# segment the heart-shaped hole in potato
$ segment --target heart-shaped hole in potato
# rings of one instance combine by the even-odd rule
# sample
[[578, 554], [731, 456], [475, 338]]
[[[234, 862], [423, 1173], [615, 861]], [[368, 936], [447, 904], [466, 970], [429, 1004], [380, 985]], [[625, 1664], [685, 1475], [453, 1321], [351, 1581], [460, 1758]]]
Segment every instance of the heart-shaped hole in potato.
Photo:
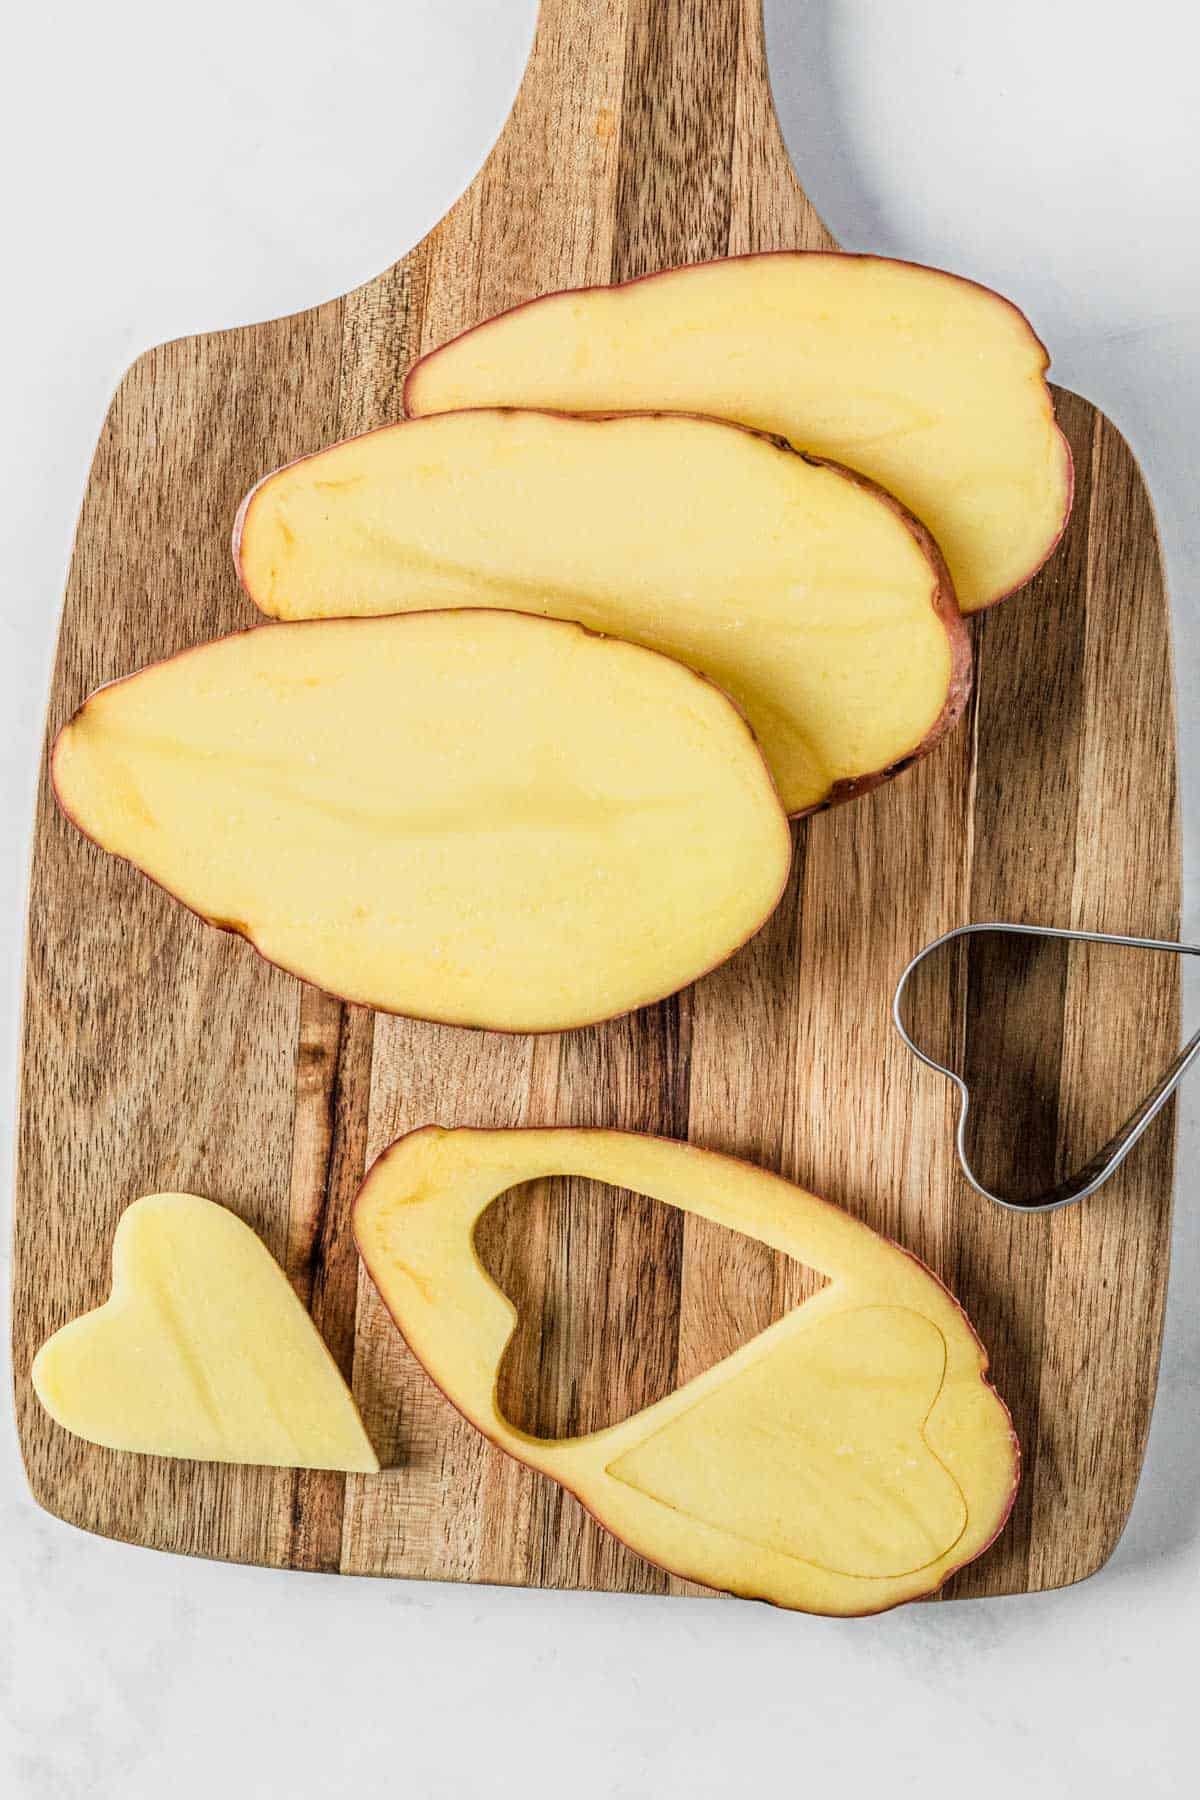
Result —
[[513, 1426], [541, 1439], [576, 1437], [614, 1425], [656, 1402], [716, 1363], [827, 1283], [821, 1273], [733, 1230], [685, 1215], [645, 1195], [578, 1176], [552, 1176], [510, 1189], [493, 1201], [478, 1223], [474, 1241], [481, 1263], [517, 1308], [518, 1322], [499, 1369], [499, 1408]]

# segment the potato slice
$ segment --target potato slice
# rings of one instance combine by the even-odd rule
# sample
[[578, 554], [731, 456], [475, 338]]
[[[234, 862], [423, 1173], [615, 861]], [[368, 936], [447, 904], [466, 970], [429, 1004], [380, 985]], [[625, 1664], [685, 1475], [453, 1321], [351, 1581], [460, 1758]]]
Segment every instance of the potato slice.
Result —
[[[495, 1444], [572, 1491], [603, 1524], [642, 1555], [689, 1580], [800, 1610], [841, 1615], [869, 1614], [932, 1592], [956, 1569], [980, 1554], [1002, 1529], [1015, 1497], [1020, 1455], [1007, 1410], [986, 1378], [987, 1358], [961, 1308], [921, 1262], [837, 1208], [762, 1169], [689, 1145], [614, 1131], [425, 1129], [397, 1141], [375, 1164], [354, 1204], [354, 1233], [368, 1271], [408, 1345], [452, 1403]], [[474, 1228], [493, 1198], [516, 1185], [555, 1174], [575, 1175], [634, 1190], [755, 1238], [827, 1275], [826, 1287], [737, 1351], [654, 1405], [605, 1430], [566, 1440], [541, 1440], [512, 1427], [497, 1407], [497, 1373], [517, 1315], [474, 1254]]]
[[719, 260], [617, 285], [552, 294], [503, 314], [424, 357], [409, 374], [404, 401], [410, 416], [498, 404], [589, 411], [663, 409], [714, 414], [781, 435], [797, 447], [860, 469], [899, 497], [931, 530], [945, 554], [963, 613], [987, 606], [1026, 582], [1054, 548], [1070, 509], [1071, 453], [1054, 420], [1045, 349], [1017, 307], [974, 282], [908, 263], [842, 253], [778, 252]]
[[380, 1009], [505, 1031], [552, 1031], [593, 1022], [670, 994], [730, 955], [772, 912], [788, 875], [791, 835], [764, 761], [741, 714], [715, 685], [662, 655], [558, 621], [480, 609], [261, 627], [191, 650], [96, 692], [58, 737], [53, 756], [54, 789], [65, 812], [102, 847], [129, 860], [207, 920], [242, 934], [268, 959], [327, 990]]
[[134, 1201], [123, 1213], [114, 1236], [112, 1295], [102, 1307], [67, 1323], [40, 1349], [32, 1367], [32, 1383], [42, 1404], [60, 1425], [89, 1441], [114, 1449], [190, 1459], [377, 1473], [379, 1465], [347, 1385], [285, 1274], [253, 1231], [226, 1208], [192, 1194], [158, 1193]]
[[668, 653], [711, 676], [735, 698], [757, 733], [787, 810], [794, 815], [863, 792], [932, 747], [959, 717], [969, 689], [970, 648], [943, 561], [928, 535], [894, 500], [865, 480], [800, 456], [774, 439], [710, 419], [645, 415], [583, 420], [559, 413], [482, 410], [413, 421], [347, 441], [267, 476], [245, 500], [235, 532], [235, 555], [245, 588], [264, 613], [285, 619], [405, 612], [447, 606], [499, 606], [573, 620]]

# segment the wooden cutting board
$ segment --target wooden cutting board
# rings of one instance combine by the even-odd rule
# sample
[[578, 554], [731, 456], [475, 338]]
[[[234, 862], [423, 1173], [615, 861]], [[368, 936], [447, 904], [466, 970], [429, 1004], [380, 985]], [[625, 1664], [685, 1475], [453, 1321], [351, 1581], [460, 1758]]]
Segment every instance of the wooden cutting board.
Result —
[[[733, 962], [677, 998], [605, 1026], [553, 1038], [506, 1038], [375, 1016], [301, 987], [82, 840], [40, 788], [31, 892], [15, 1272], [16, 1393], [29, 1480], [41, 1504], [84, 1529], [161, 1548], [277, 1566], [551, 1586], [686, 1591], [613, 1540], [560, 1491], [494, 1450], [454, 1414], [413, 1363], [355, 1262], [347, 1209], [368, 1158], [419, 1123], [610, 1125], [657, 1132], [740, 1153], [826, 1193], [922, 1255], [964, 1301], [985, 1339], [1026, 1451], [1016, 1516], [998, 1544], [946, 1591], [974, 1595], [1053, 1587], [1087, 1576], [1113, 1549], [1134, 1495], [1155, 1387], [1167, 1263], [1174, 1139], [1164, 1116], [1100, 1198], [1048, 1218], [1007, 1215], [976, 1198], [956, 1172], [949, 1088], [905, 1053], [889, 1027], [889, 994], [909, 954], [953, 924], [992, 916], [1175, 937], [1179, 881], [1169, 624], [1151, 509], [1138, 470], [1117, 431], [1082, 398], [1059, 395], [1079, 482], [1067, 540], [1032, 587], [974, 623], [977, 695], [967, 723], [933, 756], [878, 793], [796, 827], [795, 879], [774, 920]], [[833, 245], [791, 173], [769, 97], [758, 0], [544, 0], [532, 61], [505, 133], [470, 190], [410, 256], [344, 299], [268, 324], [175, 342], [145, 354], [122, 381], [99, 442], [79, 525], [49, 708], [48, 739], [96, 684], [255, 618], [233, 577], [227, 539], [240, 495], [267, 468], [399, 416], [402, 377], [414, 356], [509, 305], [563, 285], [606, 282], [736, 251]], [[34, 1350], [51, 1331], [107, 1294], [109, 1241], [120, 1210], [139, 1193], [191, 1189], [235, 1207], [282, 1258], [353, 1385], [388, 1472], [379, 1479], [190, 1464], [111, 1454], [67, 1436], [38, 1409], [27, 1376]], [[642, 1198], [553, 1183], [503, 1199], [485, 1222], [482, 1253], [523, 1310], [501, 1381], [509, 1416], [535, 1431], [580, 1431], [644, 1405], [757, 1331], [808, 1291], [803, 1270]], [[982, 1082], [1019, 1063], [983, 1123], [990, 1151], [1014, 1168], [1096, 1147], [1178, 1043], [1176, 959], [1057, 949], [1014, 971], [981, 950], [917, 999], [926, 1038], [958, 1049]]]

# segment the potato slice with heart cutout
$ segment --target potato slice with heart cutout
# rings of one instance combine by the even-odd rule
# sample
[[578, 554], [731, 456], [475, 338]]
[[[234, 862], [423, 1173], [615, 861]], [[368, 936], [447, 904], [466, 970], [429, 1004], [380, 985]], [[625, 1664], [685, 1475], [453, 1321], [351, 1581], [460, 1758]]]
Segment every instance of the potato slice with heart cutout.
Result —
[[543, 412], [479, 410], [410, 421], [338, 444], [265, 477], [244, 501], [235, 532], [235, 556], [246, 591], [265, 614], [282, 619], [368, 615], [451, 606], [495, 606], [566, 618], [669, 654], [717, 681], [743, 709], [761, 744], [787, 811], [794, 815], [864, 793], [934, 747], [959, 718], [970, 688], [970, 647], [942, 556], [929, 535], [893, 498], [864, 478], [798, 454], [774, 438], [714, 419], [648, 414], [589, 419]]
[[564, 1030], [628, 1011], [683, 987], [728, 957], [773, 911], [788, 875], [792, 839], [769, 773], [745, 720], [719, 688], [663, 655], [559, 621], [497, 611], [444, 611], [379, 618], [262, 626], [195, 649], [96, 692], [58, 737], [51, 764], [56, 795], [66, 814], [103, 848], [129, 860], [207, 920], [243, 935], [270, 961], [354, 1003], [450, 1023], [521, 1032]]
[[159, 1193], [136, 1200], [123, 1212], [114, 1237], [112, 1295], [101, 1307], [69, 1322], [42, 1346], [32, 1366], [32, 1383], [43, 1406], [67, 1431], [108, 1448], [177, 1458], [373, 1473], [380, 1468], [342, 1375], [283, 1271], [255, 1233], [229, 1210], [195, 1194]]
[[556, 292], [504, 312], [425, 355], [408, 374], [404, 399], [409, 417], [494, 406], [546, 407], [577, 412], [668, 410], [716, 415], [781, 436], [801, 449], [860, 470], [897, 496], [930, 529], [945, 554], [963, 613], [988, 606], [1030, 579], [1060, 538], [1072, 503], [1072, 460], [1045, 379], [1049, 355], [1016, 305], [977, 283], [940, 270], [876, 256], [831, 252], [779, 251], [726, 258], [657, 273], [612, 286]]
[[[1003, 1528], [1015, 1496], [1020, 1456], [1008, 1412], [986, 1378], [987, 1358], [965, 1315], [939, 1281], [915, 1258], [832, 1205], [761, 1169], [681, 1143], [603, 1130], [448, 1130], [429, 1126], [397, 1141], [371, 1169], [354, 1206], [354, 1234], [367, 1269], [406, 1342], [448, 1399], [494, 1443], [568, 1489], [613, 1533], [653, 1563], [712, 1587], [806, 1611], [847, 1616], [873, 1613], [934, 1591], [953, 1571], [980, 1554]], [[473, 1246], [474, 1228], [493, 1199], [517, 1184], [566, 1173], [632, 1189], [752, 1237], [817, 1269], [829, 1279], [820, 1292], [699, 1377], [615, 1426], [574, 1439], [544, 1440], [512, 1427], [497, 1404], [497, 1372], [516, 1319], [511, 1303], [486, 1275]]]

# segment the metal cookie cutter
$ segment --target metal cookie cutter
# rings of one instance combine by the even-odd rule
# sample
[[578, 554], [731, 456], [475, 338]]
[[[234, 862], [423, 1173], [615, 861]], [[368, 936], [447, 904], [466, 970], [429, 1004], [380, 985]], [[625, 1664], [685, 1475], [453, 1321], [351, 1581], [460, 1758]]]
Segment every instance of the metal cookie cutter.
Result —
[[1104, 944], [1184, 955], [1200, 955], [1200, 945], [1069, 929], [996, 922], [963, 925], [947, 932], [922, 949], [906, 966], [896, 987], [892, 1010], [895, 1027], [911, 1052], [928, 1067], [952, 1082], [961, 1098], [956, 1131], [956, 1152], [964, 1176], [978, 1194], [1012, 1211], [1035, 1213], [1049, 1212], [1092, 1195], [1114, 1174], [1176, 1089], [1187, 1069], [1200, 1057], [1200, 1030], [1188, 1040], [1164, 1074], [1112, 1137], [1084, 1166], [1045, 1192], [1026, 1201], [1008, 1199], [986, 1188], [971, 1169], [966, 1146], [966, 1130], [970, 1101], [968, 1086], [960, 1077], [921, 1050], [907, 1030], [902, 1015], [902, 1004], [909, 979], [923, 960], [955, 939], [978, 934], [996, 933]]

